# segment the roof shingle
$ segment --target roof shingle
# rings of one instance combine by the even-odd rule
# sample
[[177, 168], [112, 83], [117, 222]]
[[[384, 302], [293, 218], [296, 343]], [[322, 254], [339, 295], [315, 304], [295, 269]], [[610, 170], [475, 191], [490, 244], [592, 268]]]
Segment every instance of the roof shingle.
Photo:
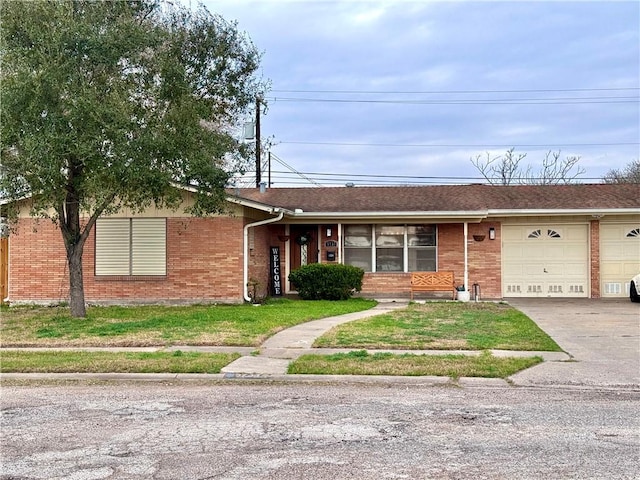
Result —
[[242, 189], [232, 192], [238, 197], [289, 210], [301, 209], [305, 212], [339, 213], [344, 212], [450, 212], [497, 210], [547, 210], [640, 209], [640, 184], [580, 184], [558, 185], [519, 185], [503, 186], [476, 184], [466, 185], [357, 187], [289, 188], [272, 188], [262, 192], [257, 189]]

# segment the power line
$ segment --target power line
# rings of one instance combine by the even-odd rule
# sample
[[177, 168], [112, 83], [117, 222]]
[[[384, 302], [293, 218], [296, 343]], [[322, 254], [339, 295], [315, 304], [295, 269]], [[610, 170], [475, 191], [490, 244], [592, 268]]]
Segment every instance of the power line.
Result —
[[640, 142], [597, 143], [574, 143], [552, 144], [407, 144], [385, 143], [364, 143], [342, 142], [322, 142], [300, 141], [283, 140], [278, 142], [278, 144], [319, 145], [317, 146], [352, 146], [375, 147], [408, 147], [431, 148], [460, 148], [464, 147], [475, 148], [487, 148], [491, 147], [500, 148], [545, 148], [554, 147], [558, 148], [563, 147], [591, 147], [614, 146], [635, 146], [640, 145]]
[[317, 186], [323, 186], [316, 182], [316, 181], [309, 178], [305, 175], [296, 170], [295, 168], [288, 164], [283, 160], [276, 155], [272, 153], [271, 152], [271, 157], [279, 163], [287, 168], [292, 172], [298, 176]]
[[357, 99], [306, 98], [298, 97], [267, 97], [268, 101], [280, 102], [321, 103], [340, 103], [406, 105], [523, 105], [550, 105], [615, 104], [640, 103], [640, 97], [624, 96], [626, 97], [577, 97], [538, 99], [531, 98], [517, 99], [479, 99], [429, 100], [401, 100], [397, 99], [385, 100]]
[[616, 87], [614, 88], [586, 88], [564, 89], [525, 89], [503, 90], [443, 90], [421, 91], [376, 91], [354, 90], [313, 90], [299, 89], [295, 90], [279, 89], [270, 90], [271, 92], [282, 93], [321, 93], [344, 94], [372, 94], [376, 95], [381, 94], [475, 94], [480, 93], [484, 94], [489, 93], [544, 93], [577, 92], [623, 91], [633, 91], [640, 90], [640, 87]]
[[[340, 184], [351, 181], [365, 182], [365, 184], [396, 184], [419, 183], [443, 183], [443, 181], [456, 184], [468, 182], [487, 182], [486, 178], [482, 176], [434, 176], [412, 175], [367, 174], [339, 173], [308, 172], [272, 171], [273, 174], [277, 174], [279, 178], [287, 183], [304, 183], [316, 179], [326, 184]], [[601, 177], [582, 177], [574, 179], [577, 181], [601, 180]], [[297, 179], [303, 174], [304, 182]], [[533, 178], [533, 180], [540, 180], [543, 178]], [[297, 181], [289, 181], [290, 177]]]
[[[304, 172], [305, 175], [311, 175], [327, 177], [344, 177], [348, 176], [350, 178], [354, 177], [357, 178], [382, 178], [389, 179], [387, 178], [400, 179], [443, 179], [458, 180], [462, 179], [473, 180], [477, 180], [485, 177], [452, 176], [426, 176], [404, 175], [376, 174], [356, 174], [312, 172]], [[286, 174], [289, 172], [279, 171], [273, 171], [272, 173]]]

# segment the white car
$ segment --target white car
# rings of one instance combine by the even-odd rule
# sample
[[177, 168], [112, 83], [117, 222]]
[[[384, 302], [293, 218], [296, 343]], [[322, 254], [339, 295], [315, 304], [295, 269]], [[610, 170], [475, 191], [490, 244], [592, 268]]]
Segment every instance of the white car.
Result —
[[639, 273], [631, 279], [630, 284], [630, 300], [633, 302], [640, 302], [640, 273]]

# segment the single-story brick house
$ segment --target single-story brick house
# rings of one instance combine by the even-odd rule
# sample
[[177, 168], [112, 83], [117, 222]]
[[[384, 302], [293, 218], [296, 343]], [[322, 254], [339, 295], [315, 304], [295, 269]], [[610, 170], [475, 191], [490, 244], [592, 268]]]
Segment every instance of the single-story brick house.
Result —
[[[286, 276], [301, 265], [312, 262], [353, 264], [366, 270], [362, 295], [409, 297], [411, 271], [454, 271], [457, 285], [479, 285], [482, 298], [537, 297], [626, 297], [630, 278], [640, 270], [640, 184], [590, 184], [497, 186], [475, 185], [242, 189], [228, 190], [229, 214], [197, 219], [178, 211], [149, 210], [139, 215], [124, 211], [116, 216], [100, 218], [86, 244], [83, 258], [86, 302], [240, 302], [249, 298], [248, 282], [257, 283], [260, 294], [293, 292]], [[63, 301], [68, 298], [68, 275], [61, 234], [51, 222], [29, 218], [27, 199], [15, 230], [9, 237], [7, 301], [45, 303]], [[190, 201], [190, 191], [184, 190], [185, 203]]]

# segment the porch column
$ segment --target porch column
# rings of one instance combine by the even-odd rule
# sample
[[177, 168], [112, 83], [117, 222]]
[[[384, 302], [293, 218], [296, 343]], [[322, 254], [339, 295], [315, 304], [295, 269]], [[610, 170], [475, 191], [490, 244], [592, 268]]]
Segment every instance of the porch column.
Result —
[[338, 246], [337, 250], [338, 254], [337, 257], [337, 261], [340, 265], [341, 264], [343, 263], [342, 258], [342, 223], [338, 223], [337, 228], [337, 233], [338, 241], [337, 239]]

